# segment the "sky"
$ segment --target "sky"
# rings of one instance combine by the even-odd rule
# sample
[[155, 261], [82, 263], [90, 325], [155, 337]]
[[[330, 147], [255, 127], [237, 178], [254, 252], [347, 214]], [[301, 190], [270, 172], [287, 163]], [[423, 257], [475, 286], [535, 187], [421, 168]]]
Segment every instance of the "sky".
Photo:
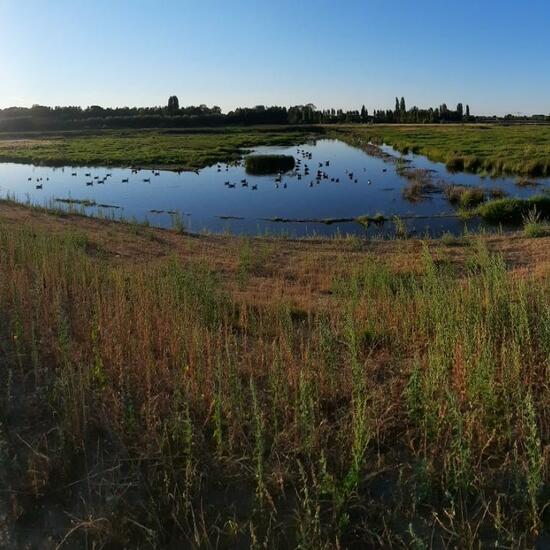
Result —
[[176, 94], [181, 105], [218, 105], [225, 111], [241, 106], [314, 104], [319, 108], [359, 109], [363, 103], [369, 110], [394, 107], [395, 96], [404, 96], [409, 106], [429, 107], [445, 102], [453, 108], [459, 101], [470, 105], [472, 114], [550, 113], [550, 0], [0, 0], [0, 106], [62, 105], [149, 106], [165, 104], [170, 95]]

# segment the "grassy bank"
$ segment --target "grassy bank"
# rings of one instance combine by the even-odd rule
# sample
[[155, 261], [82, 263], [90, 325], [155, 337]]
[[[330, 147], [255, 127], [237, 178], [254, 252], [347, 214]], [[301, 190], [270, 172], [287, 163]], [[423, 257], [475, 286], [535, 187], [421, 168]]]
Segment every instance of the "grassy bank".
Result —
[[491, 125], [375, 125], [373, 126], [343, 126], [330, 130], [332, 134], [354, 145], [360, 145], [372, 141], [376, 143], [385, 143], [404, 153], [412, 152], [422, 154], [434, 161], [445, 163], [450, 170], [465, 171], [495, 175], [508, 173], [523, 176], [550, 176], [550, 125], [517, 125], [511, 126]]
[[55, 134], [29, 134], [0, 136], [0, 161], [10, 161], [51, 165], [86, 165], [167, 167], [171, 168], [196, 169], [219, 162], [231, 162], [240, 159], [242, 151], [261, 145], [290, 145], [294, 143], [302, 143], [312, 130], [306, 128], [280, 127], [274, 128], [224, 128], [216, 130], [162, 131], [114, 131]]
[[[544, 238], [534, 242], [517, 236], [461, 239], [449, 244], [417, 241], [376, 243], [354, 240], [310, 242], [261, 239], [201, 238], [83, 218], [58, 218], [0, 203], [0, 386], [0, 479], [3, 489], [0, 505], [6, 540], [17, 548], [47, 530], [51, 544], [141, 547], [275, 547], [329, 548], [354, 546], [421, 547], [529, 546], [548, 537], [550, 415], [549, 356], [550, 349], [549, 266]], [[522, 270], [525, 261], [533, 261], [534, 270]]]
[[[511, 126], [483, 125], [373, 125], [330, 126], [300, 127], [283, 126], [250, 128], [234, 128], [152, 131], [97, 131], [36, 134], [32, 133], [0, 135], [0, 161], [12, 161], [54, 165], [103, 165], [124, 166], [133, 165], [192, 169], [196, 169], [218, 162], [239, 160], [241, 150], [261, 145], [286, 145], [301, 143], [310, 135], [335, 137], [364, 148], [369, 141], [390, 144], [403, 153], [411, 151], [425, 155], [432, 160], [446, 163], [450, 169], [490, 174], [509, 173], [524, 177], [550, 176], [550, 126], [518, 125]], [[373, 147], [370, 154], [378, 153]]]

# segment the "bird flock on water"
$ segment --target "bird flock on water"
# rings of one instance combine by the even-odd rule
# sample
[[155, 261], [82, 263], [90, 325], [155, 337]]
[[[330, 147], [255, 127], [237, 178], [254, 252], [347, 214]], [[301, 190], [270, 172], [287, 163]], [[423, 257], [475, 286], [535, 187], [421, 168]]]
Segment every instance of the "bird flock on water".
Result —
[[[294, 178], [299, 181], [308, 180], [309, 187], [313, 187], [325, 181], [337, 184], [341, 182], [341, 176], [328, 174], [331, 168], [330, 159], [316, 162], [317, 167], [313, 168], [313, 153], [304, 149], [296, 148], [295, 168], [288, 173], [276, 172], [274, 179], [275, 188], [286, 189], [290, 180]], [[84, 173], [85, 185], [89, 187], [106, 184], [112, 176], [110, 172], [100, 175], [93, 175], [89, 171]], [[258, 184], [250, 182], [245, 177], [238, 181], [224, 180], [224, 186], [230, 190], [239, 187], [253, 191], [258, 191]], [[142, 183], [151, 183], [151, 177], [141, 168], [135, 167], [130, 170], [132, 175], [141, 175]], [[36, 190], [42, 190], [45, 182], [49, 181], [49, 177], [28, 177], [29, 182], [35, 181]], [[358, 174], [351, 170], [345, 169], [345, 177], [354, 184], [362, 183]], [[229, 172], [230, 164], [223, 165], [219, 162], [216, 166], [217, 172]], [[161, 175], [160, 171], [153, 169], [150, 173], [154, 178]], [[130, 177], [121, 177], [121, 183], [130, 183]], [[71, 171], [71, 177], [79, 177], [78, 171]], [[243, 165], [243, 161], [238, 161], [232, 165], [238, 167]], [[368, 185], [373, 184], [371, 179], [363, 180]], [[363, 167], [363, 175], [368, 171]], [[386, 167], [381, 171], [386, 172]], [[181, 173], [182, 169], [176, 172]]]

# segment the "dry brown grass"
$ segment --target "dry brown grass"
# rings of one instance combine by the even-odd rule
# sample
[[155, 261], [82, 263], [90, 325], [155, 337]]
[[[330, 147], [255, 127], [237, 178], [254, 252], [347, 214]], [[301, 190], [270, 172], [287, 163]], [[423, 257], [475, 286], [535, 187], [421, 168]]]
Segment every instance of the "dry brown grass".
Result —
[[544, 238], [531, 241], [518, 234], [482, 238], [464, 237], [451, 244], [438, 241], [318, 241], [200, 237], [73, 216], [56, 216], [14, 205], [0, 203], [0, 357], [6, 366], [0, 374], [0, 449], [4, 467], [0, 476], [12, 501], [0, 500], [0, 511], [16, 543], [29, 544], [25, 526], [47, 525], [54, 544], [132, 547], [252, 547], [259, 540], [267, 546], [325, 548], [357, 545], [471, 547], [498, 539], [513, 547], [533, 544], [544, 528], [544, 499], [548, 485], [549, 397], [546, 356], [550, 348], [549, 255]]

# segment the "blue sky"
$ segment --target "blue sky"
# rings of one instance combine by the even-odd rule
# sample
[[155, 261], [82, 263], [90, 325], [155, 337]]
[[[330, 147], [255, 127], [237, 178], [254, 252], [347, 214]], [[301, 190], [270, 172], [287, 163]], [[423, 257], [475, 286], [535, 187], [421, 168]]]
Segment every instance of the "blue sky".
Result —
[[550, 113], [550, 0], [205, 0], [0, 0], [0, 107], [38, 103], [49, 105], [163, 105], [170, 94], [177, 94], [182, 105], [206, 103], [227, 110], [240, 105], [291, 105], [311, 102], [320, 107], [358, 108], [364, 103], [368, 109], [393, 107], [395, 95], [404, 95], [409, 106], [469, 103], [473, 114]]

